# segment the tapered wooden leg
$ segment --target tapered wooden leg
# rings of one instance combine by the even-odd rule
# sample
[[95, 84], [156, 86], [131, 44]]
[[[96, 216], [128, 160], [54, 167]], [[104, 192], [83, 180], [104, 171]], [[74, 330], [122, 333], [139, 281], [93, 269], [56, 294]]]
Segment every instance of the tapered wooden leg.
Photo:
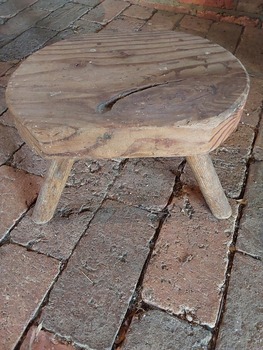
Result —
[[51, 164], [40, 192], [34, 209], [33, 215], [33, 219], [36, 223], [41, 224], [48, 222], [53, 216], [64, 188], [74, 162], [74, 159], [57, 159], [53, 160]]
[[226, 219], [230, 217], [232, 213], [232, 211], [228, 201], [225, 195], [222, 187], [213, 165], [213, 164], [209, 155], [205, 154], [206, 155], [198, 155], [190, 156], [186, 157], [187, 161], [191, 168], [194, 174], [199, 185], [203, 195], [211, 211], [216, 218], [221, 219]]

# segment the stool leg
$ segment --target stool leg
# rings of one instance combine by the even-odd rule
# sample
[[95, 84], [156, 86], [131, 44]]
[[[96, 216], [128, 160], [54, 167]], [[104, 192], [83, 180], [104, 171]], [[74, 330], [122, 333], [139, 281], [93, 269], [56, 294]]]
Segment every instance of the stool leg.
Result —
[[185, 157], [192, 170], [199, 185], [203, 195], [211, 211], [216, 218], [221, 219], [226, 219], [230, 217], [232, 213], [232, 211], [228, 201], [225, 195], [222, 187], [213, 165], [213, 164], [209, 155], [205, 154], [206, 155], [197, 155]]
[[64, 188], [72, 167], [74, 162], [74, 159], [57, 159], [52, 161], [44, 182], [38, 197], [34, 210], [33, 215], [33, 219], [35, 223], [42, 224], [48, 222], [53, 216]]

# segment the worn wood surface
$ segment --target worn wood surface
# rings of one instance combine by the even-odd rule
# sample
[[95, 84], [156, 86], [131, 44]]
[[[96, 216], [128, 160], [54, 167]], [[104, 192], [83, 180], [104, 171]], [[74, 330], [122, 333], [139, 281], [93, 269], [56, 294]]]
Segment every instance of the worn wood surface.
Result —
[[48, 222], [52, 218], [57, 207], [58, 203], [74, 162], [74, 159], [65, 159], [54, 159], [51, 163], [48, 172], [46, 176], [44, 185], [42, 187], [37, 200], [34, 210], [33, 215], [33, 219], [36, 223], [41, 224]]
[[12, 76], [7, 89], [7, 103], [13, 115], [17, 126], [23, 138], [39, 153], [46, 157], [71, 157], [75, 158], [88, 157], [99, 158], [191, 155], [201, 153], [207, 153], [219, 145], [237, 126], [248, 92], [248, 77], [240, 62], [230, 53], [221, 47], [202, 38], [179, 32], [155, 32], [153, 33], [138, 33], [116, 34], [108, 33], [90, 34], [56, 43], [39, 51], [24, 61]]
[[217, 175], [210, 157], [208, 154], [204, 154], [200, 155], [197, 155], [185, 157], [192, 170], [198, 183], [204, 197], [211, 211], [216, 218], [221, 219], [226, 219], [230, 217], [232, 213], [232, 210], [222, 188], [221, 184]]

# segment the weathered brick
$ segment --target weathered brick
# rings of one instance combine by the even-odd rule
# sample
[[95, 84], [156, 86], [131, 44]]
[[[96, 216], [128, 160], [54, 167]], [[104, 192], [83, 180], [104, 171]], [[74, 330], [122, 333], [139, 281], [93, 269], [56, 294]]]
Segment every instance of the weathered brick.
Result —
[[181, 3], [198, 5], [210, 7], [223, 8], [230, 9], [234, 8], [234, 4], [235, 4], [234, 0], [177, 0]]
[[89, 21], [82, 18], [80, 19], [74, 23], [73, 28], [75, 34], [81, 34], [94, 33], [99, 31], [103, 28], [101, 24], [94, 22]]
[[127, 162], [123, 170], [111, 189], [109, 193], [110, 197], [127, 204], [146, 208], [150, 210], [162, 210], [166, 205], [172, 193], [176, 174], [178, 173], [178, 169], [182, 161], [182, 158], [161, 158], [157, 159], [150, 158], [146, 159], [134, 159]]
[[59, 271], [59, 263], [55, 260], [36, 253], [31, 252], [21, 247], [15, 245], [9, 244], [0, 247], [1, 264], [0, 267], [1, 280], [0, 289], [0, 302], [1, 306], [0, 317], [0, 346], [1, 350], [9, 350], [14, 348], [25, 330], [29, 322], [34, 318], [35, 314], [51, 286]]
[[262, 14], [263, 14], [263, 5], [262, 0], [255, 0], [251, 1], [247, 0], [239, 0], [237, 6], [237, 10], [243, 12], [247, 12], [255, 14], [255, 13]]
[[41, 320], [45, 329], [64, 336], [70, 335], [72, 340], [84, 347], [101, 350], [111, 348], [118, 329], [127, 310], [128, 304], [136, 285], [149, 250], [149, 242], [154, 233], [157, 222], [155, 222], [156, 216], [134, 207], [128, 207], [114, 201], [106, 201], [96, 215], [84, 236], [79, 243], [68, 263], [67, 267], [53, 288], [48, 303], [43, 312]]
[[213, 327], [216, 322], [222, 296], [227, 265], [228, 247], [232, 240], [237, 214], [237, 207], [233, 204], [233, 216], [227, 220], [217, 220], [209, 211], [199, 190], [195, 185], [190, 186], [184, 185], [180, 196], [173, 199], [170, 214], [162, 228], [144, 278], [142, 296], [145, 302], [185, 318], [189, 321], [199, 323]]
[[32, 7], [33, 9], [38, 10], [44, 10], [50, 12], [52, 12], [56, 10], [60, 7], [61, 7], [67, 3], [71, 1], [69, 0], [38, 0]]
[[4, 87], [0, 87], [0, 115], [4, 112], [5, 112], [7, 108], [5, 98], [5, 89]]
[[13, 65], [13, 63], [11, 62], [0, 62], [0, 77], [4, 75]]
[[183, 15], [161, 11], [156, 12], [153, 16], [147, 23], [143, 28], [143, 31], [160, 30], [172, 30], [179, 22], [183, 17]]
[[134, 17], [140, 19], [148, 19], [152, 16], [153, 10], [148, 8], [136, 5], [133, 5], [131, 6], [123, 12], [123, 15], [130, 17]]
[[247, 26], [254, 27], [258, 27], [260, 23], [260, 20], [257, 18], [253, 18], [246, 16], [222, 16], [220, 21], [224, 21], [230, 23], [234, 23], [242, 26], [249, 27]]
[[0, 240], [4, 237], [6, 233], [14, 224], [28, 208], [36, 198], [42, 179], [36, 176], [30, 175], [22, 171], [18, 171], [8, 166], [0, 166], [0, 194], [1, 192], [0, 201]]
[[237, 248], [250, 254], [259, 256], [263, 259], [263, 184], [262, 180], [263, 168], [263, 162], [256, 162], [250, 165], [249, 171], [249, 175], [245, 192], [244, 197], [247, 203], [244, 209], [240, 224], [237, 243]]
[[[4, 25], [0, 26], [0, 47], [4, 46], [16, 37], [30, 28], [35, 25], [35, 23], [44, 17], [49, 13], [48, 11], [40, 10], [36, 10], [30, 7], [24, 10], [14, 17], [7, 21]], [[0, 52], [0, 56], [1, 54], [1, 50]]]
[[253, 154], [254, 158], [259, 161], [263, 161], [263, 128], [262, 123], [261, 121], [261, 126], [258, 133], [254, 147]]
[[262, 94], [263, 88], [263, 80], [262, 78], [250, 77], [250, 91], [248, 97], [248, 99], [245, 106], [243, 115], [242, 116], [241, 122], [249, 125], [253, 127], [256, 127], [259, 121], [262, 107], [263, 105], [263, 98]]
[[21, 345], [19, 350], [77, 350], [73, 345], [63, 342], [62, 342], [51, 333], [43, 330], [42, 331], [41, 327], [32, 326], [26, 336]]
[[216, 23], [213, 23], [209, 30], [207, 37], [210, 40], [222, 46], [228, 50], [233, 53], [235, 50], [240, 36], [242, 31], [242, 27], [238, 25], [230, 23], [220, 22]]
[[241, 37], [241, 40], [236, 52], [237, 57], [243, 62], [250, 71], [257, 72], [262, 72], [263, 68], [263, 53], [262, 46], [258, 43], [262, 43], [263, 29], [256, 28], [250, 27], [246, 27]]
[[2, 60], [6, 61], [16, 59], [20, 59], [24, 58], [35, 51], [41, 48], [48, 40], [56, 35], [56, 32], [48, 29], [40, 28], [31, 28], [6, 45], [0, 49], [0, 53]]
[[227, 195], [232, 198], [239, 198], [242, 192], [243, 187], [246, 176], [248, 159], [251, 154], [253, 141], [254, 141], [254, 131], [251, 127], [244, 125], [240, 124], [237, 130], [218, 148], [213, 152], [211, 154], [217, 173], [224, 189]]
[[8, 1], [1, 3], [0, 4], [0, 17], [5, 18], [9, 18], [14, 16], [21, 11], [26, 8], [35, 3], [38, 0], [18, 0], [20, 1], [14, 0], [8, 0]]
[[163, 312], [158, 310], [154, 310], [146, 313], [139, 318], [134, 318], [131, 325], [123, 350], [173, 350], [177, 349], [183, 350], [196, 349], [208, 349], [208, 345], [211, 338], [211, 333], [208, 331], [198, 326], [194, 326], [187, 323]]
[[[12, 127], [5, 126], [0, 123], [0, 165], [4, 164], [12, 155], [22, 144], [23, 142], [17, 133], [17, 131]], [[1, 118], [0, 121], [1, 123]]]
[[108, 30], [116, 32], [125, 32], [136, 31], [140, 30], [145, 23], [145, 21], [141, 19], [132, 18], [120, 15], [113, 20], [106, 26], [104, 30]]
[[115, 170], [116, 162], [94, 161], [84, 161], [76, 163], [68, 182], [71, 186], [65, 188], [64, 190], [54, 217], [50, 222], [44, 225], [39, 225], [34, 223], [31, 218], [31, 212], [29, 212], [11, 232], [11, 237], [12, 241], [23, 245], [39, 252], [50, 255], [58, 259], [66, 259], [70, 256], [73, 249], [86, 229], [94, 214], [101, 204], [107, 191], [108, 187], [115, 177], [118, 171], [118, 166]]
[[182, 30], [186, 30], [194, 34], [202, 33], [206, 35], [212, 23], [212, 21], [207, 19], [201, 18], [200, 18], [193, 16], [186, 15], [181, 21], [180, 23], [180, 27]]
[[6, 112], [4, 112], [1, 116], [1, 112], [0, 115], [0, 124], [7, 126], [14, 127], [14, 123], [13, 118], [10, 112], [8, 111], [10, 110], [6, 110]]
[[232, 270], [226, 303], [226, 307], [222, 323], [220, 327], [219, 336], [217, 342], [216, 350], [237, 349], [248, 349], [259, 350], [263, 348], [263, 327], [262, 323], [263, 317], [262, 305], [263, 295], [263, 275], [262, 262], [236, 253]]
[[49, 164], [49, 161], [42, 158], [35, 153], [25, 144], [13, 155], [11, 164], [15, 168], [24, 170], [29, 173], [43, 177], [45, 174]]
[[105, 24], [111, 21], [115, 17], [122, 13], [126, 8], [130, 6], [127, 2], [120, 0], [105, 0], [98, 6], [89, 12], [87, 15], [83, 16], [83, 19], [104, 24]]
[[72, 24], [82, 16], [86, 13], [88, 12], [89, 8], [85, 6], [77, 4], [68, 3], [64, 6], [59, 8], [48, 16], [42, 20], [37, 23], [37, 26], [43, 28], [51, 29], [57, 31], [61, 31], [65, 29]]
[[105, 0], [73, 0], [73, 3], [76, 3], [86, 5], [91, 7], [95, 7], [96, 6]]

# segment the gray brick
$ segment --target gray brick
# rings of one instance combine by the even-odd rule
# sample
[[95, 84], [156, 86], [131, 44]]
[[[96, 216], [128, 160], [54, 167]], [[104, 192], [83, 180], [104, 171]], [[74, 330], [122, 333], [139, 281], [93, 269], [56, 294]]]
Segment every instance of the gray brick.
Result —
[[50, 13], [44, 10], [36, 10], [30, 7], [24, 10], [14, 17], [8, 20], [4, 25], [0, 26], [0, 47], [1, 47], [8, 43], [16, 37], [30, 28], [34, 26], [36, 22], [42, 19]]
[[190, 350], [188, 349], [196, 350], [207, 349], [212, 336], [209, 331], [197, 326], [193, 326], [184, 321], [178, 319], [158, 310], [150, 311], [140, 316], [140, 318], [134, 318], [125, 343], [123, 350]]
[[261, 350], [263, 347], [263, 312], [262, 308], [263, 292], [263, 275], [262, 262], [236, 253], [232, 270], [226, 303], [226, 307], [217, 342], [216, 350], [244, 350]]
[[0, 17], [5, 18], [10, 18], [14, 16], [21, 11], [31, 5], [35, 3], [38, 0], [18, 0], [20, 1], [14, 0], [10, 0], [0, 3]]
[[263, 162], [256, 162], [250, 165], [249, 174], [246, 191], [245, 192], [244, 197], [247, 204], [244, 209], [240, 224], [240, 228], [238, 236], [237, 244], [237, 248], [250, 254], [259, 256], [263, 259], [263, 184], [262, 180], [263, 168]]
[[64, 6], [51, 13], [49, 16], [42, 20], [37, 23], [37, 27], [47, 28], [58, 31], [62, 31], [68, 27], [75, 21], [88, 12], [89, 8], [85, 6], [77, 4], [76, 4], [69, 3]]
[[70, 0], [39, 0], [31, 7], [34, 9], [39, 10], [43, 10], [47, 11], [52, 12], [65, 5], [67, 3], [72, 1]]
[[67, 268], [56, 283], [50, 295], [49, 301], [42, 315], [43, 328], [66, 337], [70, 333], [71, 339], [89, 349], [98, 350], [110, 349], [128, 306], [129, 301], [134, 290], [149, 250], [149, 241], [154, 233], [156, 226], [152, 224], [152, 215], [140, 209], [123, 205], [114, 201], [107, 201], [97, 213], [88, 230], [79, 243], [68, 263]]
[[24, 58], [40, 48], [50, 39], [56, 35], [56, 32], [48, 29], [40, 28], [31, 28], [19, 36], [11, 42], [0, 49], [0, 55], [3, 61], [5, 61]]

